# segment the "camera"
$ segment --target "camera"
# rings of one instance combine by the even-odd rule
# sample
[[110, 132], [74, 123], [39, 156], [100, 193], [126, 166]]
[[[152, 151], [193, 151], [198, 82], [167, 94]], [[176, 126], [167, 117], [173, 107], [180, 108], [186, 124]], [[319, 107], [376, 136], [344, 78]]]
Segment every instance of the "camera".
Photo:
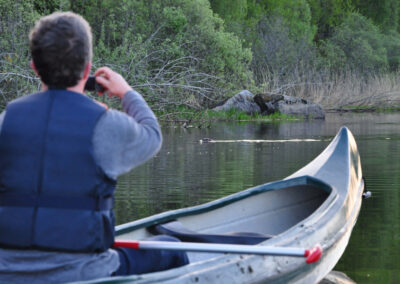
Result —
[[95, 76], [89, 76], [89, 77], [85, 85], [84, 90], [87, 91], [104, 92], [105, 90], [105, 89], [101, 84], [97, 83], [96, 78]]

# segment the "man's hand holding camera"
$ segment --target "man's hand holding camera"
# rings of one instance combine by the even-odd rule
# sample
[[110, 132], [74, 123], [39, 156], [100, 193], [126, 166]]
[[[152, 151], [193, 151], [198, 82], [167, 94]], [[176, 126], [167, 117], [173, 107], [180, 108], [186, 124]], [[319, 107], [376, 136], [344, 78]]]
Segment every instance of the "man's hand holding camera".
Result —
[[[108, 93], [109, 96], [116, 96], [122, 99], [126, 93], [132, 89], [123, 77], [118, 73], [114, 71], [107, 67], [100, 67], [95, 73], [96, 78], [96, 82], [103, 86]], [[99, 92], [99, 95], [103, 95], [103, 92]]]

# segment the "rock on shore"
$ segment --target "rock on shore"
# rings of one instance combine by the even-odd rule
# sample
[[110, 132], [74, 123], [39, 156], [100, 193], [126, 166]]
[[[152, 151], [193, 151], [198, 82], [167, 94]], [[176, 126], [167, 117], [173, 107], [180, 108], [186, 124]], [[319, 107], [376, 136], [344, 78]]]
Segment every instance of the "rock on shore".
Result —
[[244, 112], [248, 114], [251, 114], [260, 113], [261, 111], [260, 107], [254, 102], [254, 96], [251, 92], [247, 90], [243, 90], [229, 99], [222, 105], [216, 107], [212, 110], [221, 111], [227, 111], [233, 109]]
[[276, 94], [275, 95], [265, 94], [261, 94], [253, 95], [249, 90], [243, 90], [229, 99], [222, 105], [213, 109], [217, 111], [226, 111], [232, 109], [244, 112], [248, 114], [254, 114], [259, 113], [267, 115], [277, 112], [283, 114], [306, 118], [321, 119], [325, 119], [325, 112], [321, 105], [311, 102], [311, 101], [289, 96]]

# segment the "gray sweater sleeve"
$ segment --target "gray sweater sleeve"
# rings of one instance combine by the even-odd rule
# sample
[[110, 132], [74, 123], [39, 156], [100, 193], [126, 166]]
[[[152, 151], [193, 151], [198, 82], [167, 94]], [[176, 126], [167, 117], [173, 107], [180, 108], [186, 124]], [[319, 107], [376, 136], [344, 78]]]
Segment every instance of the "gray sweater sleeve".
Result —
[[108, 176], [115, 179], [120, 175], [145, 162], [158, 152], [162, 143], [162, 136], [160, 127], [154, 114], [149, 107], [140, 94], [135, 91], [129, 91], [124, 97], [122, 101], [122, 107], [125, 113], [115, 110], [109, 110], [101, 117], [94, 131], [93, 141], [94, 153], [96, 161]]
[[0, 115], [0, 134], [1, 132], [1, 131], [5, 115], [6, 111], [3, 111]]
[[[122, 101], [122, 107], [125, 113], [115, 110], [106, 111], [97, 124], [94, 131], [93, 138], [94, 157], [98, 164], [110, 178], [116, 179], [120, 175], [145, 162], [157, 153], [161, 147], [162, 137], [160, 127], [154, 114], [149, 107], [140, 94], [135, 91], [129, 91], [124, 97]], [[0, 114], [0, 133], [2, 126], [6, 110]]]

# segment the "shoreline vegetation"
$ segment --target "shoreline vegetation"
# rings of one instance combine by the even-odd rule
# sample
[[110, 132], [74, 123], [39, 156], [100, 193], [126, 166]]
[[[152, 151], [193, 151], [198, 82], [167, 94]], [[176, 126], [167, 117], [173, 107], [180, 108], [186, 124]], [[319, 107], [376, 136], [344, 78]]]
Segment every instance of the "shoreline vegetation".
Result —
[[[165, 125], [172, 124], [176, 125], [177, 124], [184, 128], [211, 128], [211, 123], [218, 122], [237, 122], [241, 123], [248, 122], [271, 122], [271, 123], [283, 121], [296, 121], [308, 119], [300, 116], [294, 116], [278, 113], [267, 115], [256, 114], [256, 115], [247, 114], [236, 110], [224, 111], [215, 111], [211, 110], [197, 111], [186, 111], [171, 113], [155, 113], [160, 122]], [[328, 113], [391, 113], [400, 112], [400, 107], [378, 107], [366, 105], [362, 105], [360, 106], [344, 106], [340, 108], [334, 108], [324, 109]]]
[[172, 113], [155, 113], [160, 121], [165, 124], [172, 123], [179, 123], [182, 127], [186, 128], [193, 127], [203, 128], [207, 128], [211, 127], [211, 123], [216, 122], [225, 122], [229, 121], [244, 122], [273, 122], [285, 120], [285, 121], [292, 120], [301, 120], [302, 118], [276, 113], [269, 115], [253, 114], [253, 115], [242, 112], [232, 109], [228, 111], [216, 111], [210, 110], [198, 111], [194, 111], [189, 109], [185, 109], [178, 112]]
[[[217, 113], [210, 109], [245, 89], [255, 94], [284, 95], [305, 99], [319, 104], [328, 112], [400, 111], [400, 0], [168, 0], [164, 1], [146, 0], [55, 0], [49, 1], [37, 0], [15, 1], [0, 0], [0, 112], [13, 99], [40, 90], [40, 82], [35, 76], [29, 65], [28, 35], [36, 20], [55, 11], [73, 11], [82, 15], [92, 27], [94, 54], [92, 71], [101, 66], [109, 66], [123, 75], [133, 88], [139, 91], [162, 121], [190, 122], [235, 121], [270, 121], [300, 119], [278, 114], [264, 117], [260, 115], [250, 116], [236, 111]], [[111, 107], [119, 107], [119, 101], [105, 100]]]

